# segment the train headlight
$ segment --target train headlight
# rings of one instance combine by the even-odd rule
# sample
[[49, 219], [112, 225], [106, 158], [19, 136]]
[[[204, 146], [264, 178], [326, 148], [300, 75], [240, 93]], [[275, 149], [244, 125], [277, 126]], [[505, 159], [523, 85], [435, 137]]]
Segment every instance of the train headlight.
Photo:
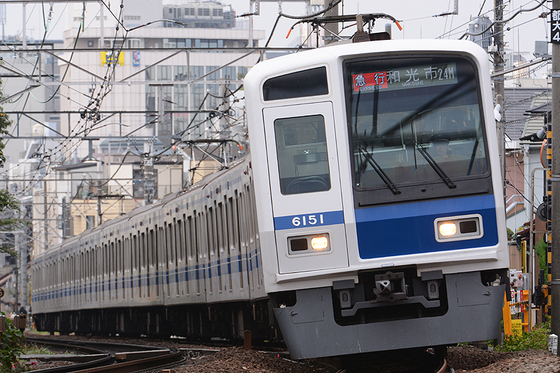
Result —
[[311, 245], [312, 249], [317, 251], [321, 251], [325, 250], [329, 248], [329, 241], [327, 236], [319, 236], [317, 237], [312, 237], [311, 240]]
[[454, 236], [457, 232], [457, 227], [455, 223], [453, 222], [442, 222], [439, 226], [439, 234], [444, 237]]
[[331, 250], [330, 243], [330, 238], [328, 234], [324, 233], [325, 234], [317, 234], [301, 236], [293, 237], [288, 237], [288, 249], [290, 254], [301, 254], [317, 252], [323, 252]]
[[443, 242], [464, 240], [481, 238], [483, 235], [483, 231], [482, 216], [478, 214], [448, 217], [435, 219], [434, 224], [436, 240], [439, 242]]

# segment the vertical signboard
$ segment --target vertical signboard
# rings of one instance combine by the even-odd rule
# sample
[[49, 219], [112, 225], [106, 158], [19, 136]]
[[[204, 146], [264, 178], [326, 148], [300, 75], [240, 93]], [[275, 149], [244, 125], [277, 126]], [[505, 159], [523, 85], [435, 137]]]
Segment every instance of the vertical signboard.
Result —
[[553, 9], [550, 14], [551, 14], [550, 24], [551, 26], [551, 43], [555, 43], [560, 44], [560, 9]]

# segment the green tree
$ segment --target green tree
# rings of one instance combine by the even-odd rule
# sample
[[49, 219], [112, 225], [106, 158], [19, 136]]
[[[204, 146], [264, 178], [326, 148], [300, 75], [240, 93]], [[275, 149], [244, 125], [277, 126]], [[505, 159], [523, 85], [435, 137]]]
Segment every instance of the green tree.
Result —
[[[19, 370], [17, 362], [17, 358], [22, 352], [21, 344], [23, 339], [23, 333], [14, 326], [9, 318], [5, 318], [5, 332], [1, 333], [0, 338], [0, 372], [10, 372]], [[12, 231], [19, 229], [27, 225], [25, 221], [20, 218], [20, 212], [19, 201], [6, 190], [0, 189], [0, 232]], [[6, 160], [4, 155], [5, 143], [4, 138], [9, 133], [8, 129], [12, 122], [5, 113], [2, 107], [0, 107], [0, 162], [3, 166]], [[0, 246], [0, 251], [11, 255], [17, 257], [18, 255], [13, 245], [8, 244], [4, 244]], [[0, 99], [3, 99], [2, 89], [0, 80]], [[1, 316], [6, 317], [2, 311]]]
[[[4, 137], [9, 134], [8, 129], [12, 122], [8, 117], [4, 111], [3, 107], [0, 107], [0, 160], [3, 165], [6, 161], [3, 151], [4, 153], [5, 146]], [[4, 99], [3, 93], [2, 82], [0, 79], [0, 99]]]
[[[22, 228], [28, 224], [24, 220], [20, 218], [20, 210], [19, 201], [6, 190], [4, 189], [0, 189], [0, 232], [11, 231]], [[4, 151], [6, 144], [4, 140], [5, 136], [9, 134], [8, 129], [12, 122], [1, 106], [0, 109], [0, 164], [3, 165], [6, 160], [4, 153]], [[11, 244], [2, 244], [0, 247], [0, 251], [17, 257], [17, 254]], [[0, 79], [0, 99], [4, 99], [2, 86], [2, 82]]]

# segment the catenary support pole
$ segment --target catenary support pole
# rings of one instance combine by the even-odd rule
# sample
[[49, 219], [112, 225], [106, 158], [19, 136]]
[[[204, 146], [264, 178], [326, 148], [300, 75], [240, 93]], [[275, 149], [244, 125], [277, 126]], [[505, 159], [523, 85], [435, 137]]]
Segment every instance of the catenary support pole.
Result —
[[497, 134], [500, 160], [500, 164], [502, 167], [502, 174], [504, 174], [505, 147], [504, 140], [504, 120], [505, 120], [503, 112], [504, 103], [504, 77], [503, 73], [504, 68], [503, 47], [503, 24], [499, 22], [503, 20], [503, 0], [495, 0], [495, 6], [494, 10], [495, 16], [494, 34], [494, 42], [495, 50], [493, 53], [493, 75], [495, 76], [494, 81], [494, 95], [495, 105], [499, 105], [501, 109], [501, 118], [497, 124]]
[[[551, 311], [551, 328], [553, 334], [560, 335], [560, 44], [554, 41], [554, 35], [550, 35], [553, 39], [552, 46], [552, 175], [551, 179], [552, 183], [552, 217], [551, 221], [552, 247], [552, 278], [550, 282], [550, 292], [552, 308]], [[553, 10], [560, 10], [560, 0], [553, 0]], [[556, 21], [552, 21], [552, 26], [554, 31], [554, 22], [560, 24], [560, 20]]]

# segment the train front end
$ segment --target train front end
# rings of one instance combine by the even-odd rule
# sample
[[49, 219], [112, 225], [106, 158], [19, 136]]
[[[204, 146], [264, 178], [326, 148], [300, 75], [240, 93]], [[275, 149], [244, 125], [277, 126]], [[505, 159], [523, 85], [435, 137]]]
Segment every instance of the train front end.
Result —
[[451, 41], [402, 40], [370, 42], [327, 47], [258, 63], [246, 77], [245, 84], [265, 287], [272, 301], [276, 318], [291, 353], [296, 359], [433, 346], [498, 338], [507, 277], [508, 255], [500, 169], [487, 57], [483, 50], [469, 42]]

